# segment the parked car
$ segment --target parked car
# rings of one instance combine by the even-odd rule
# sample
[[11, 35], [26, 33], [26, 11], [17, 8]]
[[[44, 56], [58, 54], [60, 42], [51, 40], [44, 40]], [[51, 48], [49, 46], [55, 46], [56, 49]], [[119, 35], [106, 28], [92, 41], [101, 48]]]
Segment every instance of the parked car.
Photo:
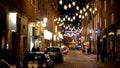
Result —
[[47, 50], [48, 54], [49, 54], [51, 59], [56, 62], [56, 61], [63, 62], [64, 58], [62, 50], [60, 47], [48, 47]]
[[5, 60], [1, 59], [0, 60], [0, 68], [12, 68], [10, 64], [8, 64]]
[[27, 53], [23, 59], [22, 63], [23, 65], [23, 67], [21, 68], [54, 68], [54, 62], [50, 59], [49, 55], [44, 53], [45, 52], [29, 52], [31, 53]]

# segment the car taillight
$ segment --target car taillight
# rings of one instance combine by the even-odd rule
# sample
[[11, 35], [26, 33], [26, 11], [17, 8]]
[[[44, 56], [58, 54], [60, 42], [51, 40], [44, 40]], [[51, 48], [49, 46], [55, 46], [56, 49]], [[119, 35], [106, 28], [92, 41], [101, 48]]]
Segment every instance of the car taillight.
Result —
[[46, 63], [43, 63], [43, 67], [46, 67]]

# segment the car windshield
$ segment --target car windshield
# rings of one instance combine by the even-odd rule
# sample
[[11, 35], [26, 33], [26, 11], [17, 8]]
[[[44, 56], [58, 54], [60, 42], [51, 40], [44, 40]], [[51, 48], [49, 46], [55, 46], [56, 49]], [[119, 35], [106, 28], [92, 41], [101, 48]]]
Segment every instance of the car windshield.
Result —
[[50, 52], [60, 52], [60, 49], [58, 48], [48, 48], [47, 51]]
[[29, 61], [34, 60], [39, 60], [37, 59], [41, 60], [45, 60], [46, 58], [44, 54], [36, 54], [32, 53], [34, 54], [26, 54], [24, 58], [24, 60], [31, 60]]

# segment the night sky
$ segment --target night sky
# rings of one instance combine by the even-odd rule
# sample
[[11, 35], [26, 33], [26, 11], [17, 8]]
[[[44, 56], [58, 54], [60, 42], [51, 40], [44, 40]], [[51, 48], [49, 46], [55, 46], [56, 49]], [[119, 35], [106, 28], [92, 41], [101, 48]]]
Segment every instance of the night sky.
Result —
[[63, 0], [63, 4], [62, 5], [58, 5], [59, 11], [60, 9], [60, 13], [61, 17], [63, 15], [75, 14], [73, 13], [79, 12], [77, 11], [75, 6], [72, 6], [72, 8], [68, 8], [67, 10], [64, 10], [64, 6], [66, 3], [66, 5], [70, 3], [72, 3], [72, 1], [76, 1], [76, 6], [77, 4], [80, 8], [81, 9], [85, 6], [86, 0]]

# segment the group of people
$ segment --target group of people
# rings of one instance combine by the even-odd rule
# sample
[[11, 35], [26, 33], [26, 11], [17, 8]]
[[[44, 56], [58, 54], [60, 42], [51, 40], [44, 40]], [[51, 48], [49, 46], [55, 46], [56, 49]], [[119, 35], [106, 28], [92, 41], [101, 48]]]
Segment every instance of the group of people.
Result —
[[113, 52], [115, 52], [111, 49], [110, 49], [106, 51], [103, 49], [100, 51], [101, 61], [104, 62], [105, 60], [105, 56], [107, 58], [110, 63], [112, 63], [114, 61], [114, 57], [115, 57]]
[[36, 52], [40, 51], [39, 47], [35, 47], [35, 46], [32, 48], [32, 52]]

